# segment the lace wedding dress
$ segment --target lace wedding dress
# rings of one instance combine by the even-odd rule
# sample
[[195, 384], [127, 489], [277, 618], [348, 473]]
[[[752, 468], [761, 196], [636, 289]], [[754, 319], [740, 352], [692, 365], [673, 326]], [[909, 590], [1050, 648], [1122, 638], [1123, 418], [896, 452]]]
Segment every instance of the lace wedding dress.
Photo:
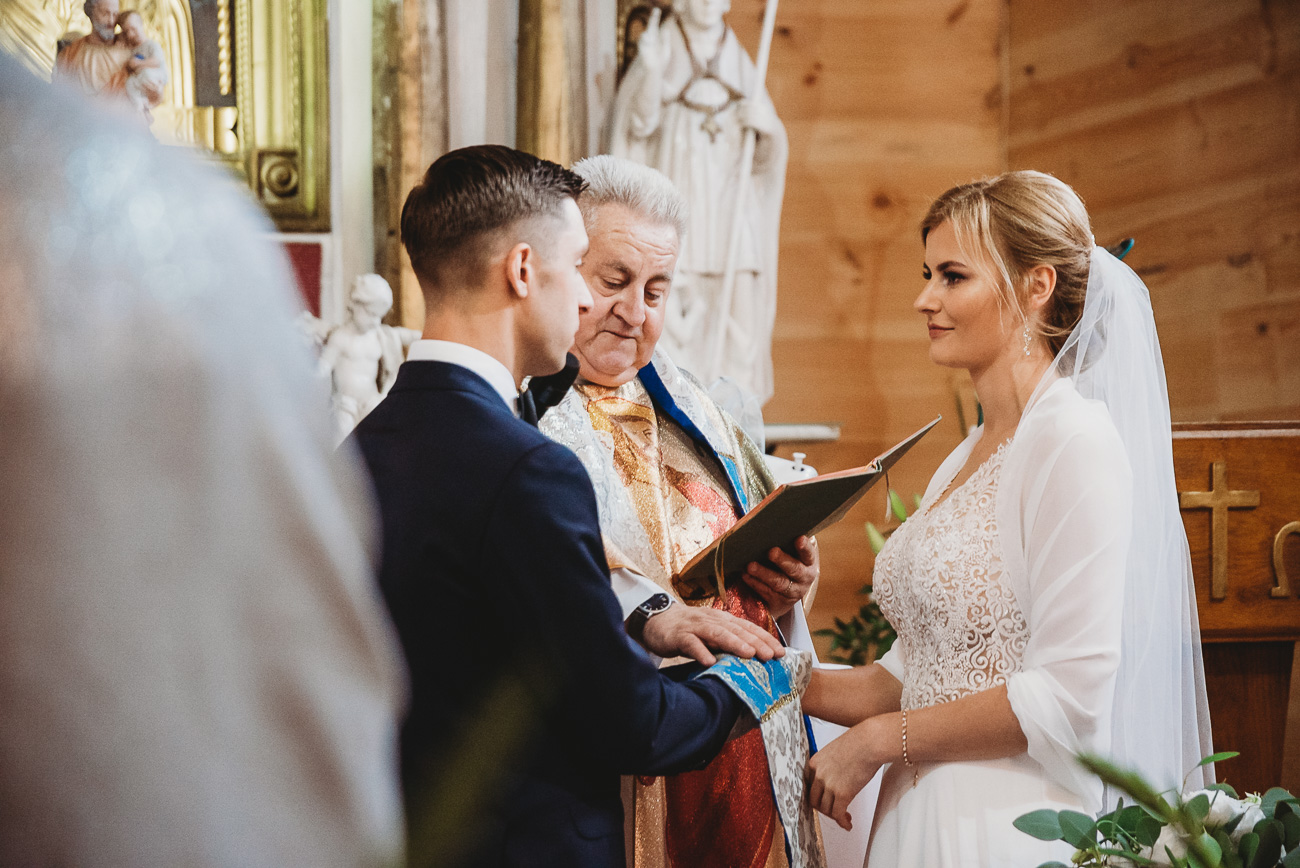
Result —
[[[931, 706], [1004, 684], [1022, 665], [1030, 629], [1005, 574], [995, 511], [999, 477], [1008, 443], [1004, 443], [960, 486], [949, 492], [951, 477], [933, 486], [917, 512], [895, 532], [876, 560], [874, 585], [876, 601], [899, 634], [898, 641], [881, 663], [903, 684], [901, 707], [909, 710]], [[1026, 753], [1001, 760], [921, 765], [915, 789], [912, 770], [901, 765], [886, 768], [868, 858], [869, 866], [1032, 866], [1054, 858], [1068, 861], [1071, 849], [1038, 841], [1016, 830], [1011, 823], [1018, 815], [1041, 808], [1082, 810], [1079, 798], [1047, 778], [1041, 766]]]

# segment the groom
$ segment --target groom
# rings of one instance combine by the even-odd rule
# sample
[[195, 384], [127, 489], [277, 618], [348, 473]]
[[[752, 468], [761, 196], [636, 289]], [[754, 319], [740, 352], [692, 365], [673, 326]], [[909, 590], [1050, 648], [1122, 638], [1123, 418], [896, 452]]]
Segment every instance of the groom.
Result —
[[[412, 864], [436, 854], [443, 864], [495, 866], [623, 866], [625, 857], [618, 774], [672, 774], [702, 766], [719, 751], [740, 712], [739, 702], [713, 677], [679, 684], [656, 669], [629, 640], [611, 587], [590, 479], [576, 456], [515, 416], [520, 380], [561, 370], [590, 295], [578, 268], [589, 244], [576, 201], [584, 186], [581, 178], [553, 163], [501, 146], [478, 146], [451, 152], [434, 162], [403, 208], [401, 233], [426, 301], [425, 339], [414, 343], [388, 397], [359, 424], [355, 437], [374, 477], [382, 513], [384, 555], [379, 579], [411, 667], [412, 698], [400, 745]], [[778, 650], [761, 638], [749, 650], [770, 658]]]

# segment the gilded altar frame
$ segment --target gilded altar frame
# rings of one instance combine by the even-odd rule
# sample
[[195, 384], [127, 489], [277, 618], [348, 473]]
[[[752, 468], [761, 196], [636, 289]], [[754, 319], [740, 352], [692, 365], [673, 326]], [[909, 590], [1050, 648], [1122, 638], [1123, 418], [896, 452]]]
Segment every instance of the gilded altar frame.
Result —
[[[193, 147], [243, 180], [282, 232], [327, 232], [330, 226], [328, 35], [326, 0], [122, 0], [121, 9], [140, 12], [152, 37], [162, 45], [171, 74], [164, 103], [154, 109], [153, 132], [163, 143]], [[0, 6], [0, 49], [14, 55], [34, 72], [49, 78], [54, 64], [56, 42], [70, 31], [85, 34], [90, 28], [79, 0], [5, 0]], [[207, 103], [195, 85], [201, 72], [215, 82]], [[208, 28], [195, 28], [195, 13], [200, 11], [211, 17]]]

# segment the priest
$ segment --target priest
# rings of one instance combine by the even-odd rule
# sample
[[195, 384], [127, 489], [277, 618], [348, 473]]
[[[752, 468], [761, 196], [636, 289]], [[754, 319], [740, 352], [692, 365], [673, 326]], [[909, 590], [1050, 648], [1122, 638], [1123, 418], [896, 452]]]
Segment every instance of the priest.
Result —
[[[540, 421], [543, 432], [574, 450], [593, 479], [609, 566], [629, 632], [637, 639], [648, 624], [675, 611], [726, 612], [810, 648], [804, 612], [819, 573], [816, 541], [801, 537], [789, 552], [771, 549], [768, 562], [749, 564], [743, 585], [721, 598], [675, 583], [674, 576], [697, 552], [719, 536], [774, 488], [761, 453], [736, 422], [711, 400], [699, 382], [657, 349], [685, 224], [686, 203], [668, 179], [659, 172], [618, 157], [598, 156], [579, 162], [573, 169], [589, 184], [579, 201], [591, 244], [580, 268], [594, 301], [582, 315], [573, 350], [580, 364], [576, 385]], [[746, 868], [786, 864], [761, 735], [754, 731], [732, 741], [706, 769], [667, 777], [630, 779], [624, 788], [631, 801], [635, 866]]]

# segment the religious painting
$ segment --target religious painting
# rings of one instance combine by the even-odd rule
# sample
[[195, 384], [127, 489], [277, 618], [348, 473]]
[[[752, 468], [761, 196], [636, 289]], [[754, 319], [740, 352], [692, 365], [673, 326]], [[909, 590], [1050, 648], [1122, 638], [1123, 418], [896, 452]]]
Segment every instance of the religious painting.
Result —
[[[120, 84], [102, 89], [136, 103], [152, 133], [164, 144], [192, 148], [224, 166], [246, 183], [282, 231], [328, 231], [328, 121], [326, 0], [121, 0], [115, 33], [110, 13], [105, 45], [127, 45], [120, 53], [95, 62], [125, 65], [115, 73]], [[0, 4], [0, 49], [14, 56], [35, 73], [49, 80], [55, 71], [60, 52], [64, 52], [60, 73], [79, 62], [78, 44], [98, 29], [85, 10], [96, 7], [77, 0], [6, 0]], [[102, 91], [92, 84], [81, 89], [92, 96]]]

